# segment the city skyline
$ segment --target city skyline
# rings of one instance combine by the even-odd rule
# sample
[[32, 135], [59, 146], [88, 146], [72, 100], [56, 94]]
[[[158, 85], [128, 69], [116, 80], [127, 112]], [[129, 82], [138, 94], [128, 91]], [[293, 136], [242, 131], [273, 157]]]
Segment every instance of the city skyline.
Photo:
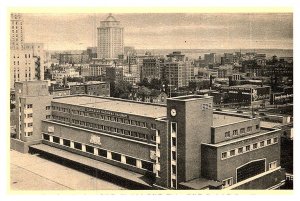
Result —
[[[124, 27], [124, 46], [133, 46], [137, 49], [240, 49], [293, 49], [293, 17], [292, 13], [259, 13], [227, 14], [173, 13], [166, 14], [160, 13], [137, 13], [133, 14], [113, 13], [117, 20], [121, 21], [121, 26]], [[94, 14], [26, 14], [24, 16], [25, 41], [40, 42], [44, 43], [47, 50], [82, 50], [89, 46], [96, 46], [96, 29], [100, 22], [108, 16], [108, 13]]]

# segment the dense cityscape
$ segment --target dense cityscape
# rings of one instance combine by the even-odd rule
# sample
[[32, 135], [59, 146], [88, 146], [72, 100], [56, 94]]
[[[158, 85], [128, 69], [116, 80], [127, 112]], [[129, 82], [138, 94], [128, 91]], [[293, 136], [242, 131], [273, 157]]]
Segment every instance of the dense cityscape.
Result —
[[[12, 13], [10, 21], [10, 129], [11, 157], [23, 157], [27, 160], [39, 160], [34, 157], [75, 170], [84, 175], [89, 175], [100, 181], [108, 182], [97, 187], [86, 184], [85, 188], [90, 190], [103, 189], [191, 189], [198, 190], [221, 189], [229, 190], [248, 189], [293, 189], [293, 49], [251, 49], [247, 48], [233, 49], [139, 49], [132, 46], [124, 46], [124, 34], [126, 27], [115, 17], [119, 15], [107, 14], [106, 19], [100, 19], [100, 25], [95, 26], [97, 45], [83, 50], [48, 50], [44, 44], [24, 40], [24, 23], [23, 14]], [[22, 190], [38, 190], [43, 187], [20, 182], [22, 177], [17, 167], [22, 165], [22, 160], [12, 160], [11, 188]], [[47, 184], [49, 190], [66, 188]], [[63, 184], [71, 189], [78, 189], [78, 186]], [[43, 172], [36, 173], [43, 177]]]

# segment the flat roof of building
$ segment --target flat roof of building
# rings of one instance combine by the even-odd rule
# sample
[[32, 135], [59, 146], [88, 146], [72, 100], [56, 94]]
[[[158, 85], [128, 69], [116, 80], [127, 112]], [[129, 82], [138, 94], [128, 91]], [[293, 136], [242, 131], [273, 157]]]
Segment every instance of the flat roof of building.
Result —
[[148, 117], [155, 118], [163, 117], [167, 115], [167, 109], [165, 106], [153, 104], [145, 103], [141, 103], [137, 102], [118, 99], [112, 98], [97, 97], [89, 96], [71, 96], [69, 97], [63, 97], [55, 99], [53, 99], [53, 102], [60, 103], [68, 104], [72, 105], [81, 106], [98, 109], [122, 113]]
[[222, 185], [222, 183], [217, 181], [210, 180], [203, 178], [198, 178], [187, 182], [183, 182], [179, 184], [181, 185], [192, 189], [199, 190], [207, 188], [211, 186], [216, 188]]
[[242, 116], [234, 115], [223, 113], [225, 114], [218, 114], [214, 113], [213, 116], [213, 127], [217, 127], [226, 125], [243, 121], [247, 120], [251, 120], [252, 119]]
[[261, 127], [270, 128], [279, 127], [283, 125], [282, 123], [273, 122], [265, 121], [260, 121], [260, 123]]
[[64, 159], [70, 160], [70, 161], [85, 165], [86, 166], [94, 168], [121, 178], [146, 186], [151, 186], [149, 180], [148, 182], [144, 176], [144, 175], [137, 173], [112, 165], [96, 160], [83, 156], [73, 153], [57, 148], [48, 145], [42, 144], [37, 144], [35, 145], [31, 145], [30, 147], [40, 151], [54, 155]]
[[233, 88], [255, 88], [266, 87], [270, 87], [266, 85], [261, 86], [259, 85], [248, 84], [244, 84], [246, 85], [242, 85], [230, 86]]

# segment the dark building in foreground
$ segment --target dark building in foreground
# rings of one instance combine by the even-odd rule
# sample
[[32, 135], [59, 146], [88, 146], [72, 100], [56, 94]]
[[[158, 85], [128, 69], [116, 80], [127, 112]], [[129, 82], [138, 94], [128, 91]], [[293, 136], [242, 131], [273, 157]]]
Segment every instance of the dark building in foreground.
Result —
[[[167, 106], [147, 103], [142, 103], [112, 98], [83, 95], [56, 98], [51, 100], [51, 119], [43, 119], [41, 125], [41, 144], [30, 146], [31, 151], [37, 151], [54, 155], [69, 160], [106, 171], [111, 175], [121, 177], [151, 188], [167, 189], [272, 189], [281, 186], [285, 179], [285, 172], [280, 166], [280, 130], [260, 127], [260, 119], [247, 116], [222, 112], [213, 112], [213, 101], [211, 96], [185, 96], [167, 99]], [[32, 108], [35, 112], [35, 103]]]

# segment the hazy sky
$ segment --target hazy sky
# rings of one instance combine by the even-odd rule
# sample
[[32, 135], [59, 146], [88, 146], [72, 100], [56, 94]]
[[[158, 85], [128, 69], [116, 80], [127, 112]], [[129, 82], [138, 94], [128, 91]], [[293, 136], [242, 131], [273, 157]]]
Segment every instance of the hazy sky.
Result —
[[[228, 48], [235, 49], [243, 48], [247, 49], [272, 48], [293, 49], [293, 18], [292, 14], [209, 14], [156, 14], [152, 13], [138, 14], [128, 14], [114, 13], [115, 18], [120, 21], [124, 29], [124, 46], [133, 46], [138, 49], [158, 49], [162, 48], [167, 49], [226, 49]], [[87, 46], [96, 46], [96, 28], [109, 14], [23, 14], [24, 22], [25, 42], [40, 42], [45, 43], [45, 48], [52, 50], [86, 49]]]

